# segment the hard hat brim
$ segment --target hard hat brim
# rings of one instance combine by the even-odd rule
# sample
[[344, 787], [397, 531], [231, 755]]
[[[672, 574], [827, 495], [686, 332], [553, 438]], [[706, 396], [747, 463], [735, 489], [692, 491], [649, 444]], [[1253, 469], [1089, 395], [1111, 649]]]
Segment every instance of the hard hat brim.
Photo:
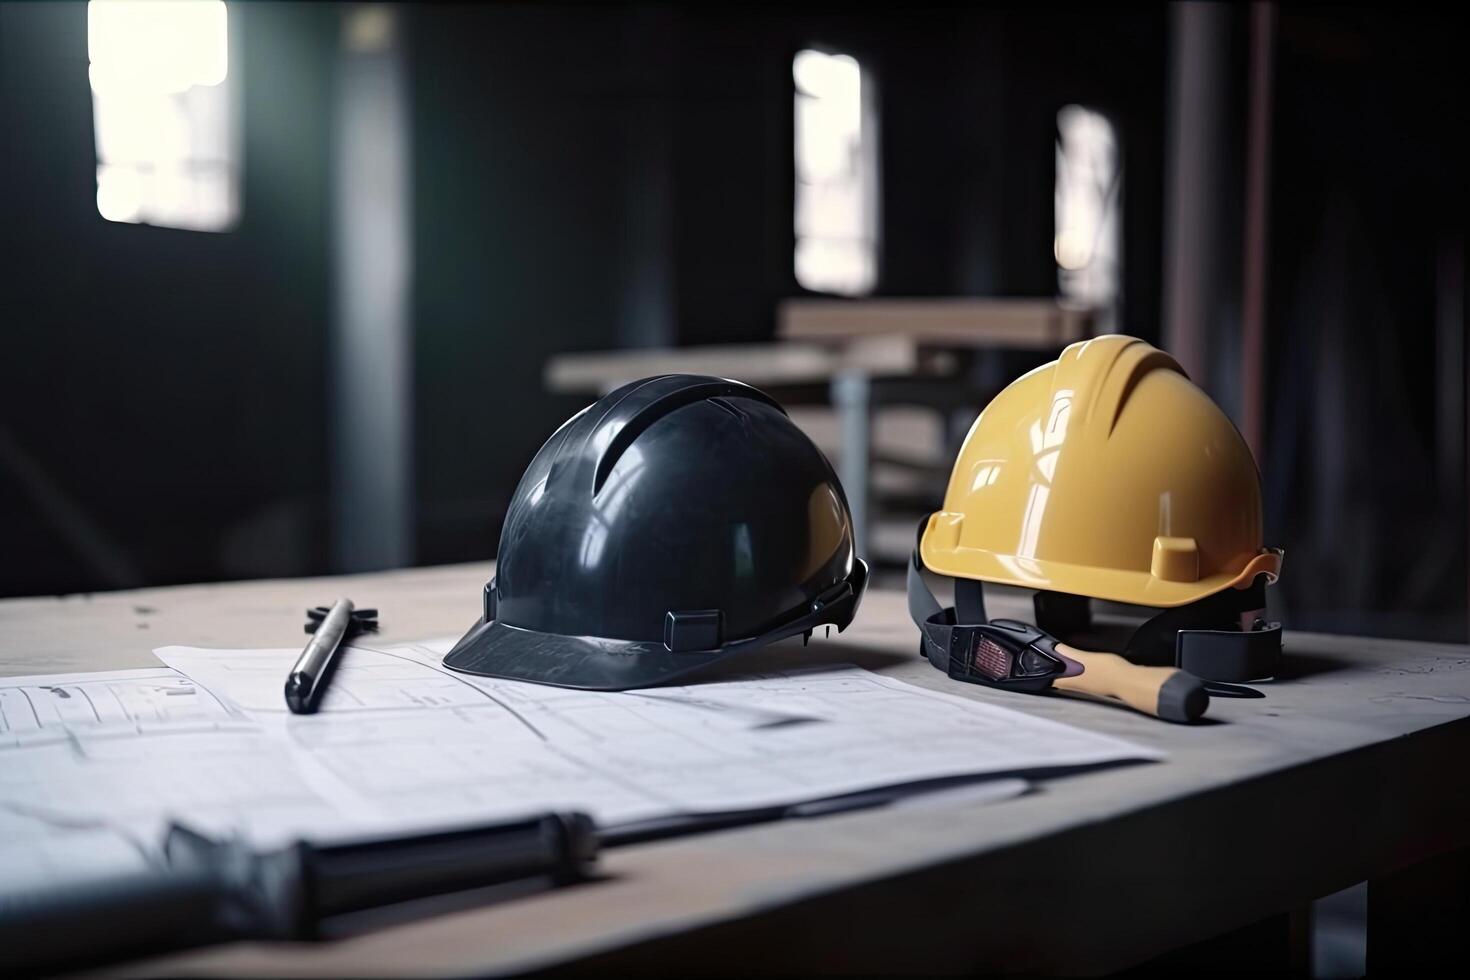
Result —
[[1169, 581], [1144, 572], [1102, 568], [997, 553], [971, 548], [957, 547], [953, 549], [934, 547], [925, 536], [919, 548], [925, 567], [941, 575], [977, 580], [1041, 591], [1062, 592], [1122, 603], [1166, 608], [1186, 605], [1227, 588], [1248, 586], [1262, 573], [1274, 582], [1280, 573], [1281, 552], [1265, 548], [1236, 571], [1187, 582]]
[[466, 634], [444, 658], [445, 666], [468, 674], [585, 690], [618, 691], [657, 686], [735, 655], [741, 647], [730, 647], [708, 651], [673, 652], [660, 642], [618, 640], [609, 638], [546, 634], [493, 621], [479, 624]]

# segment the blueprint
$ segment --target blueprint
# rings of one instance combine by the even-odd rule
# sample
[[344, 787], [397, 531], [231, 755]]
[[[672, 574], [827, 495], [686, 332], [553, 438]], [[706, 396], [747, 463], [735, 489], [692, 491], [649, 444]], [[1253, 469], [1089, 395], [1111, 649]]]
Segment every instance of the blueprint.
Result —
[[69, 732], [130, 735], [161, 726], [190, 726], [203, 730], [244, 720], [211, 694], [171, 669], [162, 668], [64, 675], [0, 678], [0, 749], [64, 740]]
[[166, 668], [46, 677], [0, 678], [0, 878], [66, 874], [69, 866], [135, 860], [173, 819], [207, 833], [240, 835], [263, 845], [371, 831], [405, 831], [554, 809], [582, 809], [606, 828], [697, 815], [795, 805], [938, 780], [1161, 757], [1154, 750], [985, 703], [920, 688], [853, 667], [750, 676], [728, 681], [623, 693], [584, 692], [458, 674], [439, 664], [449, 641], [344, 649], [320, 713], [297, 717], [285, 711], [281, 685], [299, 651], [166, 648], [156, 651]]

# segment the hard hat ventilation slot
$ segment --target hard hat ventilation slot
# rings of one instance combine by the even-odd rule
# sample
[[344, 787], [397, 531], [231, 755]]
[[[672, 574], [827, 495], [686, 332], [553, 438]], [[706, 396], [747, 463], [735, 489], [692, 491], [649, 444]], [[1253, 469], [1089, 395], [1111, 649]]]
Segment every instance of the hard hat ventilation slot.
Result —
[[723, 397], [710, 398], [710, 403], [714, 406], [737, 418], [743, 419], [747, 416], [737, 406], [727, 399]]
[[[626, 419], [601, 454], [595, 467], [592, 491], [594, 496], [599, 493], [611, 471], [628, 447], [645, 431], [659, 420], [679, 409], [697, 402], [730, 396], [762, 401], [785, 414], [778, 403], [763, 393], [738, 383], [716, 379], [711, 379], [672, 390], [635, 409], [631, 417]], [[621, 410], [626, 400], [616, 407]]]

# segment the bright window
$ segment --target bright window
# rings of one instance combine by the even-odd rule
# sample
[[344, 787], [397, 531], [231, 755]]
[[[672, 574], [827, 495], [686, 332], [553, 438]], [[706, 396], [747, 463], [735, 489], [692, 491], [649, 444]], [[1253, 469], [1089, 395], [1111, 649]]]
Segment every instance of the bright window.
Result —
[[1122, 274], [1121, 225], [1122, 172], [1119, 147], [1114, 127], [1103, 114], [1077, 105], [1069, 105], [1060, 110], [1057, 117], [1054, 254], [1058, 268], [1058, 284], [1062, 297], [1096, 309], [1099, 329], [1104, 332], [1115, 329]]
[[239, 212], [238, 173], [228, 46], [228, 13], [222, 0], [90, 0], [88, 7], [88, 44], [97, 162], [97, 208], [106, 220], [207, 231], [225, 231], [237, 221]]
[[793, 72], [795, 83], [795, 274], [799, 285], [814, 291], [851, 296], [872, 292], [877, 276], [877, 159], [871, 94], [858, 61], [847, 55], [803, 49], [794, 59]]

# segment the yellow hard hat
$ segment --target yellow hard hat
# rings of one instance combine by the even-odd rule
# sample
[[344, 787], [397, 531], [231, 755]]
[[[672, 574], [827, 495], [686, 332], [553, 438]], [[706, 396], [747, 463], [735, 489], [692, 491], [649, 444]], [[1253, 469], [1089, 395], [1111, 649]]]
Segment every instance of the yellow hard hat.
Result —
[[951, 577], [1154, 607], [1190, 607], [1231, 589], [1249, 593], [1211, 602], [1210, 627], [1234, 619], [1237, 630], [1252, 628], [1239, 614], [1265, 615], [1263, 585], [1279, 576], [1282, 552], [1263, 547], [1261, 481], [1249, 448], [1228, 418], [1169, 355], [1136, 338], [1111, 334], [1068, 346], [1056, 361], [1037, 368], [1009, 385], [985, 408], [969, 432], [952, 471], [942, 510], [929, 516], [922, 528], [916, 559], [935, 572]]
[[1056, 361], [1030, 372], [1001, 391], [974, 423], [956, 461], [941, 511], [930, 516], [920, 544], [925, 565], [942, 574], [1157, 607], [1181, 606], [1228, 587], [1279, 574], [1280, 554], [1263, 548], [1260, 478], [1248, 447], [1227, 417], [1167, 354], [1138, 339], [1114, 334], [1070, 345]]

